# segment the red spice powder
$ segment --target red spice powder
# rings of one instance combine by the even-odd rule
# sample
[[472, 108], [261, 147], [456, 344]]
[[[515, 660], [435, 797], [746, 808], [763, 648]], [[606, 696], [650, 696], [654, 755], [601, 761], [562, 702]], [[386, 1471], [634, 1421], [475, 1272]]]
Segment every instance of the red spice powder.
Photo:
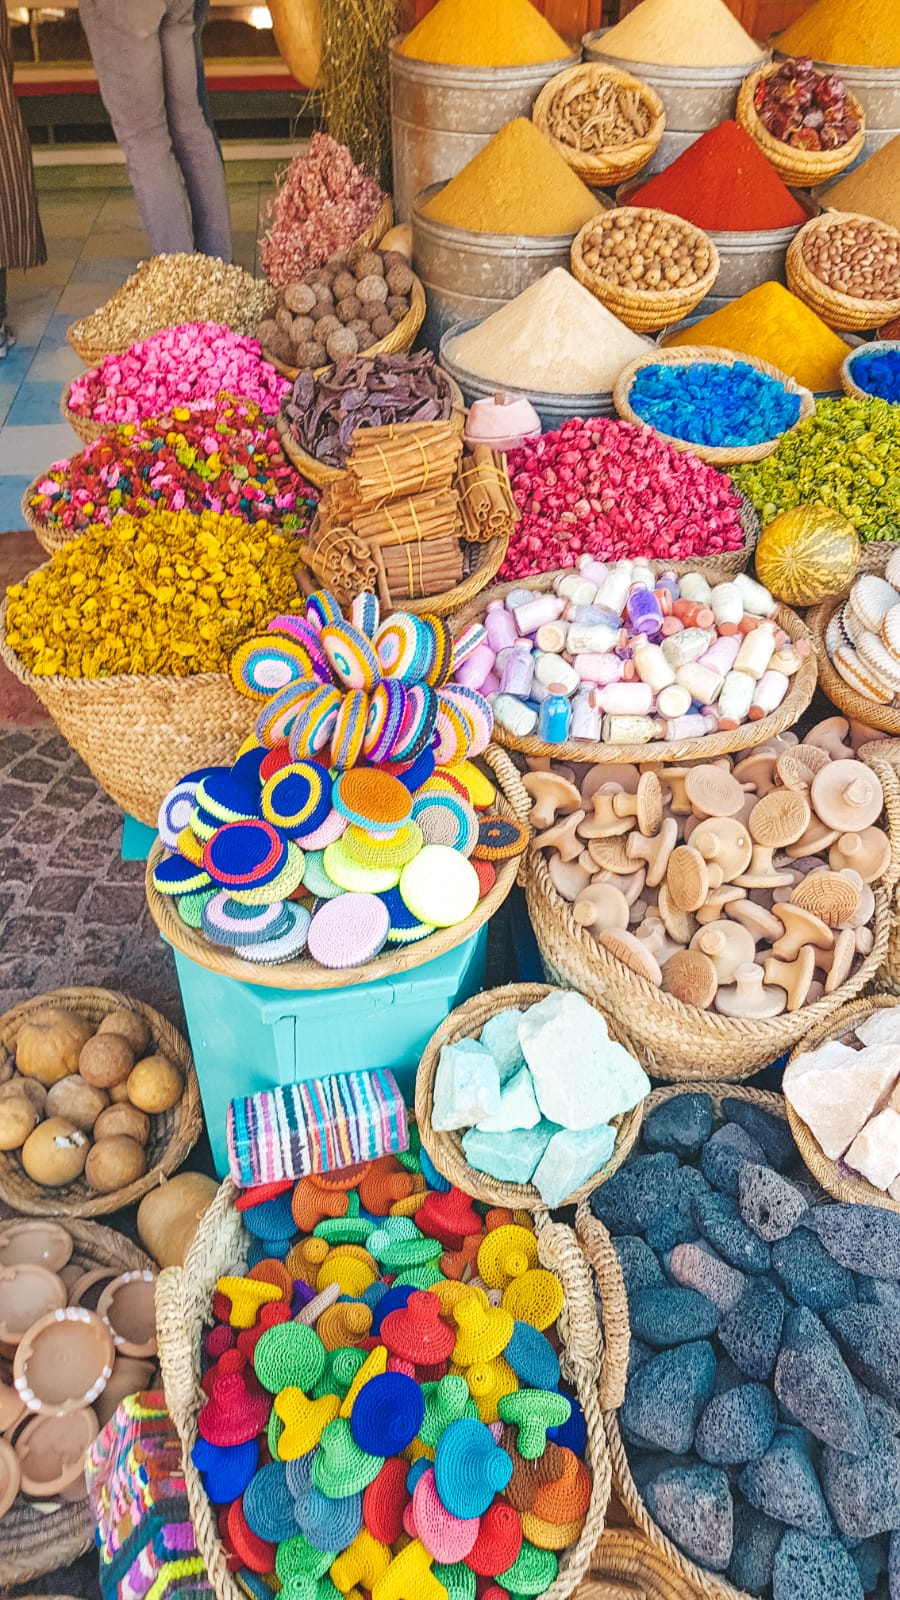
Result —
[[666, 210], [704, 229], [714, 231], [769, 230], [804, 224], [808, 217], [758, 146], [735, 121], [726, 121], [704, 134], [667, 168], [634, 191], [627, 203]]

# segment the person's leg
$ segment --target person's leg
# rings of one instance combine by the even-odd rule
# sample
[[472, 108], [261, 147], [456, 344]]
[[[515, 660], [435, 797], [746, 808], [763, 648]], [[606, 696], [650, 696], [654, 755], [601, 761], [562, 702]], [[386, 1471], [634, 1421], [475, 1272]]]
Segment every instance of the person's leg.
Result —
[[166, 110], [172, 143], [184, 177], [192, 216], [195, 249], [231, 261], [231, 226], [223, 160], [211, 128], [204, 115], [198, 93], [194, 22], [194, 0], [166, 0], [166, 13], [160, 32], [165, 88]]
[[168, 124], [161, 33], [166, 14], [166, 0], [79, 0], [80, 19], [88, 40], [102, 96], [118, 142], [123, 150], [142, 221], [154, 254], [193, 251], [193, 235], [189, 207]]
[[0, 360], [5, 358], [9, 350], [15, 343], [15, 335], [12, 329], [8, 327], [6, 320], [7, 312], [7, 268], [0, 268]]

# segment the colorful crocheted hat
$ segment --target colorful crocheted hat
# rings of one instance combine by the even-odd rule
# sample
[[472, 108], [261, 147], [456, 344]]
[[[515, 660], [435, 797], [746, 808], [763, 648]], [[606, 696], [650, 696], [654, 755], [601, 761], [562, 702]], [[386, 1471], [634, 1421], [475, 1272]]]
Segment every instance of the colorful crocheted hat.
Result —
[[469, 1418], [463, 1418], [450, 1424], [439, 1437], [435, 1452], [435, 1481], [442, 1505], [454, 1516], [463, 1520], [484, 1515], [496, 1495], [503, 1492], [512, 1476], [512, 1461], [496, 1443], [485, 1425]]

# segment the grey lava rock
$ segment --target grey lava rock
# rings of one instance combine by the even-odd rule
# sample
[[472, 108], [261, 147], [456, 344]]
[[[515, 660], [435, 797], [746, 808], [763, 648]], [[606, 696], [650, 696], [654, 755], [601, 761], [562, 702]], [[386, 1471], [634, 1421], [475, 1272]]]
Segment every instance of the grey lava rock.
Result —
[[688, 1159], [699, 1150], [710, 1136], [712, 1125], [712, 1102], [709, 1095], [701, 1093], [684, 1093], [664, 1102], [647, 1116], [642, 1127], [642, 1145], [649, 1152], [669, 1151], [682, 1159]]
[[752, 1231], [740, 1217], [736, 1203], [729, 1197], [711, 1192], [697, 1197], [694, 1203], [694, 1214], [700, 1234], [729, 1264], [746, 1273], [758, 1275], [769, 1270], [771, 1263], [771, 1251], [769, 1246]]
[[757, 1595], [768, 1589], [772, 1582], [775, 1554], [785, 1532], [784, 1524], [767, 1517], [738, 1496], [734, 1501], [733, 1524], [733, 1552], [727, 1575], [731, 1583], [738, 1589]]
[[881, 1306], [868, 1304], [841, 1307], [824, 1315], [823, 1319], [836, 1341], [850, 1369], [872, 1390], [890, 1400], [900, 1400], [900, 1314]]
[[649, 1451], [635, 1446], [628, 1450], [628, 1463], [636, 1486], [642, 1495], [647, 1484], [661, 1474], [675, 1467], [700, 1466], [699, 1460], [691, 1454], [684, 1456], [676, 1456], [664, 1451]]
[[882, 1396], [876, 1395], [860, 1383], [858, 1389], [869, 1427], [875, 1433], [885, 1432], [900, 1437], [900, 1409]]
[[630, 1298], [629, 1307], [632, 1331], [647, 1344], [662, 1349], [709, 1337], [716, 1330], [720, 1314], [714, 1303], [703, 1295], [690, 1289], [666, 1287], [639, 1291]]
[[676, 1455], [684, 1455], [692, 1446], [698, 1419], [711, 1394], [715, 1375], [715, 1356], [712, 1346], [703, 1340], [663, 1352], [646, 1363], [629, 1379], [621, 1415], [623, 1425], [648, 1447], [667, 1450]]
[[751, 1505], [774, 1519], [821, 1537], [833, 1532], [832, 1521], [818, 1480], [812, 1458], [802, 1439], [792, 1429], [781, 1429], [776, 1434], [770, 1447], [759, 1459], [752, 1461], [743, 1469], [738, 1480], [739, 1488]]
[[878, 1305], [894, 1311], [900, 1311], [900, 1283], [861, 1275], [856, 1277], [857, 1289], [858, 1303]]
[[733, 1097], [724, 1097], [721, 1103], [722, 1116], [729, 1121], [738, 1125], [760, 1145], [769, 1164], [780, 1172], [786, 1171], [797, 1164], [797, 1149], [786, 1118], [778, 1116], [769, 1111], [750, 1102]]
[[656, 1210], [648, 1221], [645, 1232], [646, 1242], [656, 1250], [665, 1253], [681, 1243], [695, 1242], [699, 1237], [695, 1211], [695, 1202], [710, 1192], [706, 1181], [696, 1168], [684, 1165], [670, 1186], [665, 1203]]
[[891, 1536], [889, 1548], [888, 1573], [890, 1600], [900, 1600], [900, 1532], [894, 1531]]
[[770, 1389], [765, 1384], [750, 1383], [731, 1388], [711, 1398], [700, 1418], [695, 1437], [695, 1450], [702, 1460], [716, 1466], [731, 1466], [745, 1463], [764, 1454], [772, 1442], [777, 1422], [777, 1408]]
[[713, 1396], [723, 1394], [734, 1388], [745, 1386], [748, 1380], [746, 1376], [727, 1354], [720, 1354], [718, 1358], [715, 1382], [713, 1388]]
[[863, 1600], [864, 1593], [858, 1572], [851, 1556], [836, 1538], [815, 1538], [799, 1529], [788, 1529], [775, 1556], [773, 1579], [773, 1600]]
[[814, 1207], [804, 1220], [804, 1225], [812, 1228], [830, 1255], [841, 1264], [857, 1272], [879, 1279], [900, 1279], [900, 1214], [877, 1207], [855, 1204], [834, 1204]]
[[710, 1467], [674, 1467], [649, 1483], [643, 1493], [647, 1509], [658, 1525], [689, 1558], [711, 1571], [725, 1571], [731, 1559], [733, 1542], [733, 1506], [728, 1480], [724, 1472]]
[[682, 1287], [691, 1288], [704, 1295], [722, 1311], [728, 1310], [738, 1301], [746, 1286], [746, 1276], [724, 1261], [704, 1243], [687, 1243], [677, 1245], [669, 1255], [666, 1265], [670, 1277]]
[[629, 1299], [635, 1292], [646, 1289], [665, 1287], [666, 1279], [654, 1253], [642, 1238], [636, 1235], [624, 1235], [614, 1240], [613, 1244], [622, 1273], [626, 1292]]
[[814, 1313], [804, 1307], [789, 1312], [785, 1320], [781, 1349], [775, 1366], [774, 1387], [779, 1401], [793, 1419], [825, 1443], [858, 1454], [866, 1453], [871, 1442], [871, 1435], [857, 1388], [836, 1344]]
[[636, 1337], [632, 1335], [629, 1346], [629, 1356], [627, 1372], [627, 1378], [631, 1378], [632, 1374], [654, 1357], [656, 1351]]
[[671, 1188], [678, 1182], [679, 1164], [674, 1154], [662, 1152], [640, 1156], [614, 1173], [610, 1179], [595, 1190], [591, 1197], [591, 1209], [612, 1235], [631, 1234], [645, 1234], [652, 1217], [668, 1204]]
[[787, 1237], [778, 1241], [772, 1246], [772, 1265], [788, 1296], [798, 1304], [820, 1313], [857, 1300], [857, 1283], [853, 1273], [833, 1260], [815, 1234], [804, 1228], [798, 1228]]
[[712, 1135], [703, 1148], [701, 1155], [701, 1170], [708, 1183], [715, 1189], [737, 1199], [741, 1167], [747, 1162], [765, 1165], [765, 1154], [760, 1144], [735, 1123], [724, 1123]]
[[776, 1285], [765, 1279], [752, 1280], [734, 1308], [723, 1316], [718, 1327], [719, 1341], [739, 1368], [751, 1379], [764, 1382], [771, 1374], [778, 1354], [786, 1305], [783, 1295]]
[[874, 1593], [877, 1588], [881, 1575], [887, 1570], [889, 1541], [885, 1534], [863, 1540], [853, 1545], [850, 1552], [866, 1595]]
[[900, 1527], [900, 1442], [890, 1434], [877, 1434], [871, 1449], [865, 1455], [851, 1455], [831, 1447], [824, 1449], [821, 1465], [821, 1480], [826, 1499], [840, 1532], [851, 1539], [863, 1539]]
[[808, 1208], [804, 1195], [787, 1179], [767, 1165], [756, 1165], [748, 1162], [741, 1167], [738, 1180], [738, 1198], [740, 1214], [745, 1222], [762, 1238], [770, 1243], [787, 1237]]

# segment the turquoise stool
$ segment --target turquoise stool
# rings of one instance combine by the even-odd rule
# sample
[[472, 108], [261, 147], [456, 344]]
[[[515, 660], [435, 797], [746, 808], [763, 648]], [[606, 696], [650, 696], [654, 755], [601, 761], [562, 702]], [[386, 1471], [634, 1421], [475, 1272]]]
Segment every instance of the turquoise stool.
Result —
[[123, 819], [122, 837], [120, 848], [120, 856], [123, 861], [146, 861], [157, 836], [156, 829], [141, 823], [129, 814], [124, 814]]

